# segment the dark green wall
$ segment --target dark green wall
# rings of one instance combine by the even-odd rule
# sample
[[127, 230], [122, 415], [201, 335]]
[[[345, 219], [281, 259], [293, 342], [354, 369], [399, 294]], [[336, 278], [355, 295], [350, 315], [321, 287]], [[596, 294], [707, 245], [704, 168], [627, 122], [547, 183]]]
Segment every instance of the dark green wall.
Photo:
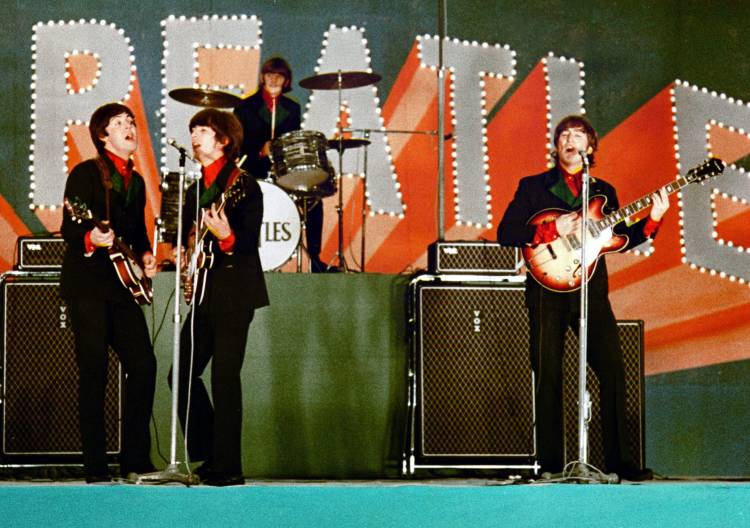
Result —
[[[243, 465], [246, 476], [271, 478], [374, 478], [398, 475], [405, 421], [407, 340], [405, 310], [406, 278], [392, 275], [317, 275], [266, 273], [272, 305], [257, 311], [251, 327], [242, 375], [244, 410], [243, 443]], [[166, 380], [172, 357], [172, 303], [167, 301], [173, 288], [174, 274], [162, 273], [157, 277], [154, 310], [156, 325], [167, 315], [155, 345], [158, 362], [157, 390], [154, 414], [160, 452], [169, 459], [169, 434], [171, 399]], [[206, 372], [205, 379], [210, 381], [210, 372]]]

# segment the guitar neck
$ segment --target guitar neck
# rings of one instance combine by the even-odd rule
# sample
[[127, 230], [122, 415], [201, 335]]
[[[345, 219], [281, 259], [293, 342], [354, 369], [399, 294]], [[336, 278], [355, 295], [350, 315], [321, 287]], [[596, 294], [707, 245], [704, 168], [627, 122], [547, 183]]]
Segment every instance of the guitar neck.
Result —
[[652, 205], [653, 201], [651, 197], [653, 194], [657, 193], [663, 189], [670, 195], [691, 183], [684, 177], [680, 175], [677, 179], [634, 201], [607, 215], [595, 223], [600, 230], [612, 227]]
[[[124, 242], [121, 238], [116, 236], [114, 239], [113, 244], [118, 250], [136, 262], [138, 260], [129, 245]], [[111, 229], [108, 222], [102, 221], [94, 215], [90, 213], [90, 221], [101, 231], [105, 233]]]
[[[226, 197], [226, 193], [221, 195], [220, 201], [216, 208], [217, 213], [221, 212], [225, 210], [228, 210], [227, 206], [229, 201]], [[209, 230], [207, 226], [203, 225], [201, 228], [199, 236], [196, 240], [196, 243], [201, 242], [205, 237], [208, 234]]]

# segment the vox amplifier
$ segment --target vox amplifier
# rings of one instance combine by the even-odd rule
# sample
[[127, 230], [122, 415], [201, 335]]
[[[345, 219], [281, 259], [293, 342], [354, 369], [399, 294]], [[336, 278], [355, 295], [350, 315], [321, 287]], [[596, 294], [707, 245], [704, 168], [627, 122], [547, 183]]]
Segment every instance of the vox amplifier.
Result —
[[482, 241], [437, 241], [428, 246], [428, 269], [431, 274], [469, 274], [492, 275], [517, 275], [521, 267], [521, 261], [519, 252], [517, 248], [504, 247], [497, 243]]
[[16, 268], [20, 270], [33, 271], [45, 271], [58, 270], [61, 268], [64, 255], [67, 247], [63, 238], [50, 236], [43, 237], [29, 236], [18, 237], [18, 246], [17, 251], [18, 259]]

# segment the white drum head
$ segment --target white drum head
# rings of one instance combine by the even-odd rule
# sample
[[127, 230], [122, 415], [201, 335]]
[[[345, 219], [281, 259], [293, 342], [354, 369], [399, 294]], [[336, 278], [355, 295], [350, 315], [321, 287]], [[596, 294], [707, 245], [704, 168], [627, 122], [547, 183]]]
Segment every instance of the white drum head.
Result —
[[299, 243], [301, 232], [301, 223], [299, 213], [293, 200], [283, 189], [271, 183], [259, 181], [263, 195], [264, 211], [260, 237], [260, 243], [259, 252], [263, 271], [276, 270], [288, 261], [294, 253]]

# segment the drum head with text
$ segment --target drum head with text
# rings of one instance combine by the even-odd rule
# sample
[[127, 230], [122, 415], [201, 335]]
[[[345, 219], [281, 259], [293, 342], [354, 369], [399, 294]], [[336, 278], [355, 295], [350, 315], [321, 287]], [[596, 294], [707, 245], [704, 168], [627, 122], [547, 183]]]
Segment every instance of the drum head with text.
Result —
[[263, 271], [275, 270], [287, 262], [293, 255], [299, 243], [301, 232], [301, 221], [296, 205], [289, 195], [281, 188], [271, 183], [260, 181], [259, 184], [263, 194], [264, 210], [261, 231], [259, 252]]

